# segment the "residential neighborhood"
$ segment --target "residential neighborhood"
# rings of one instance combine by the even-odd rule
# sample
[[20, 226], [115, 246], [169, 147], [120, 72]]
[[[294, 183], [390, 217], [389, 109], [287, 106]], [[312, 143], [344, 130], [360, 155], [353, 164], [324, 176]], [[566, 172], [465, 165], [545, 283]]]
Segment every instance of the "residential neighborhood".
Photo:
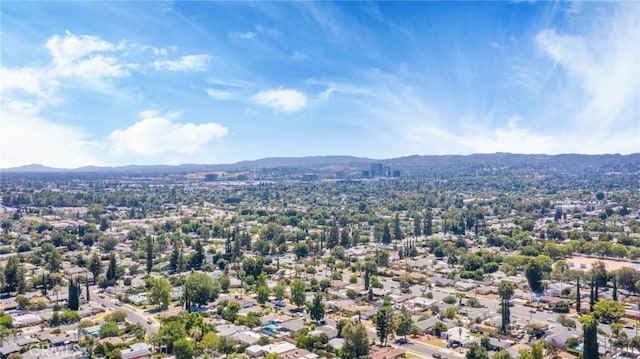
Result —
[[542, 168], [533, 178], [517, 166], [467, 178], [464, 169], [448, 179], [403, 169], [404, 177], [361, 178], [359, 168], [340, 170], [349, 180], [329, 178], [332, 172], [320, 171], [317, 179], [303, 178], [307, 170], [268, 173], [269, 179], [240, 179], [232, 173], [218, 176], [234, 180], [205, 180], [207, 173], [140, 175], [35, 174], [2, 173], [2, 194], [0, 354], [2, 358], [292, 358], [531, 358], [534, 354], [549, 358], [638, 358], [640, 354], [638, 286], [640, 282], [640, 225], [638, 207], [636, 161], [634, 169], [611, 177], [607, 168], [592, 173], [584, 182], [576, 185], [569, 170]]

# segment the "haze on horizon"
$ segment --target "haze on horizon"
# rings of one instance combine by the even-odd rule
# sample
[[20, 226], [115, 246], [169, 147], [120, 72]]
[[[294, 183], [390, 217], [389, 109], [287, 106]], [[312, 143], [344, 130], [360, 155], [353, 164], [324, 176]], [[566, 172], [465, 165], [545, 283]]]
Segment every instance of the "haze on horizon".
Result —
[[389, 158], [415, 154], [526, 153], [640, 153], [640, 4], [631, 2], [110, 2], [16, 2], [0, 2], [0, 169], [36, 163], [54, 167], [73, 168], [90, 165], [225, 163], [276, 156], [347, 155], [374, 158]]

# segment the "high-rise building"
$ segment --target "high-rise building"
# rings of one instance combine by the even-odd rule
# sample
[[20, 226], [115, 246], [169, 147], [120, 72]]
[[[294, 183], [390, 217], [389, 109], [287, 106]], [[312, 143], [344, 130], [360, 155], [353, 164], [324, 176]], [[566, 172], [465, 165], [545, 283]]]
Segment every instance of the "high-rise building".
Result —
[[372, 163], [370, 166], [370, 175], [373, 179], [373, 177], [383, 176], [383, 164], [381, 163]]

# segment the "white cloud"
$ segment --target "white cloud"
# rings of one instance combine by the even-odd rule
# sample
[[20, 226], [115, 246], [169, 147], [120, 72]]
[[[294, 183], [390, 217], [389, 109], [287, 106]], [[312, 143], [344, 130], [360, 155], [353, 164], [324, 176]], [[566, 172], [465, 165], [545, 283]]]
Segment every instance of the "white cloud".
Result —
[[204, 91], [211, 97], [217, 100], [227, 100], [233, 98], [233, 93], [226, 91], [209, 88], [208, 88]]
[[214, 123], [197, 124], [191, 123], [172, 123], [172, 117], [176, 117], [176, 114], [163, 116], [153, 111], [145, 111], [140, 114], [141, 120], [127, 128], [114, 131], [108, 137], [109, 146], [119, 155], [132, 154], [150, 156], [168, 153], [185, 154], [193, 154], [214, 138], [221, 138], [228, 134], [228, 129], [220, 124]]
[[153, 62], [153, 66], [158, 70], [166, 70], [180, 72], [197, 72], [206, 71], [208, 63], [211, 61], [212, 57], [204, 54], [198, 55], [188, 55], [184, 56], [177, 60], [157, 60]]
[[571, 100], [576, 109], [575, 118], [579, 124], [592, 126], [595, 130], [604, 131], [611, 130], [617, 127], [630, 125], [630, 120], [637, 121], [631, 125], [636, 125], [640, 114], [640, 44], [637, 39], [640, 32], [640, 7], [619, 3], [612, 15], [598, 19], [597, 24], [590, 31], [577, 34], [563, 34], [554, 29], [544, 29], [536, 35], [536, 43], [541, 52], [553, 60], [569, 75], [564, 88], [576, 88]]
[[130, 64], [119, 64], [117, 57], [106, 57], [99, 54], [88, 59], [64, 66], [60, 66], [53, 71], [56, 76], [71, 78], [72, 77], [86, 79], [110, 78], [127, 77], [131, 75], [130, 69], [137, 67], [136, 65]]
[[117, 47], [109, 42], [99, 39], [98, 37], [85, 35], [76, 36], [67, 31], [66, 36], [62, 37], [55, 35], [47, 41], [46, 46], [53, 56], [55, 63], [60, 66], [69, 64], [89, 54], [97, 52], [114, 51]]
[[277, 110], [288, 112], [294, 112], [303, 109], [307, 104], [307, 98], [305, 94], [296, 90], [284, 89], [264, 91], [258, 93], [251, 97], [252, 101], [257, 104], [273, 108]]
[[41, 79], [43, 75], [41, 72], [33, 68], [28, 68], [12, 69], [4, 67], [0, 67], [0, 86], [0, 91], [20, 90], [30, 94], [36, 95], [41, 93]]
[[254, 32], [249, 31], [247, 32], [229, 32], [227, 36], [231, 39], [252, 40], [256, 39], [257, 34]]
[[22, 110], [15, 111], [10, 108], [4, 107], [0, 114], [1, 120], [0, 143], [0, 167], [5, 168], [37, 163], [55, 167], [73, 168], [88, 165], [100, 164], [99, 160], [94, 156], [95, 144], [87, 140], [87, 135], [81, 130], [70, 126], [54, 123], [40, 117], [36, 114]]

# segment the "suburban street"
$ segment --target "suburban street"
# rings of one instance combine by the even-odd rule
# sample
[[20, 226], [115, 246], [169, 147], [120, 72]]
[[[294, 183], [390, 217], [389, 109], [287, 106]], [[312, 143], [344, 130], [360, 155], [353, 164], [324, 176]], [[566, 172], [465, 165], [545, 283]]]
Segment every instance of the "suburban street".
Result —
[[96, 286], [92, 286], [90, 287], [92, 294], [91, 301], [95, 302], [114, 311], [124, 311], [127, 315], [127, 320], [135, 324], [140, 324], [149, 334], [157, 332], [159, 328], [159, 323], [152, 319], [152, 315], [147, 314], [135, 309], [134, 309], [127, 305], [117, 305], [116, 300], [106, 293], [102, 293], [100, 289]]

